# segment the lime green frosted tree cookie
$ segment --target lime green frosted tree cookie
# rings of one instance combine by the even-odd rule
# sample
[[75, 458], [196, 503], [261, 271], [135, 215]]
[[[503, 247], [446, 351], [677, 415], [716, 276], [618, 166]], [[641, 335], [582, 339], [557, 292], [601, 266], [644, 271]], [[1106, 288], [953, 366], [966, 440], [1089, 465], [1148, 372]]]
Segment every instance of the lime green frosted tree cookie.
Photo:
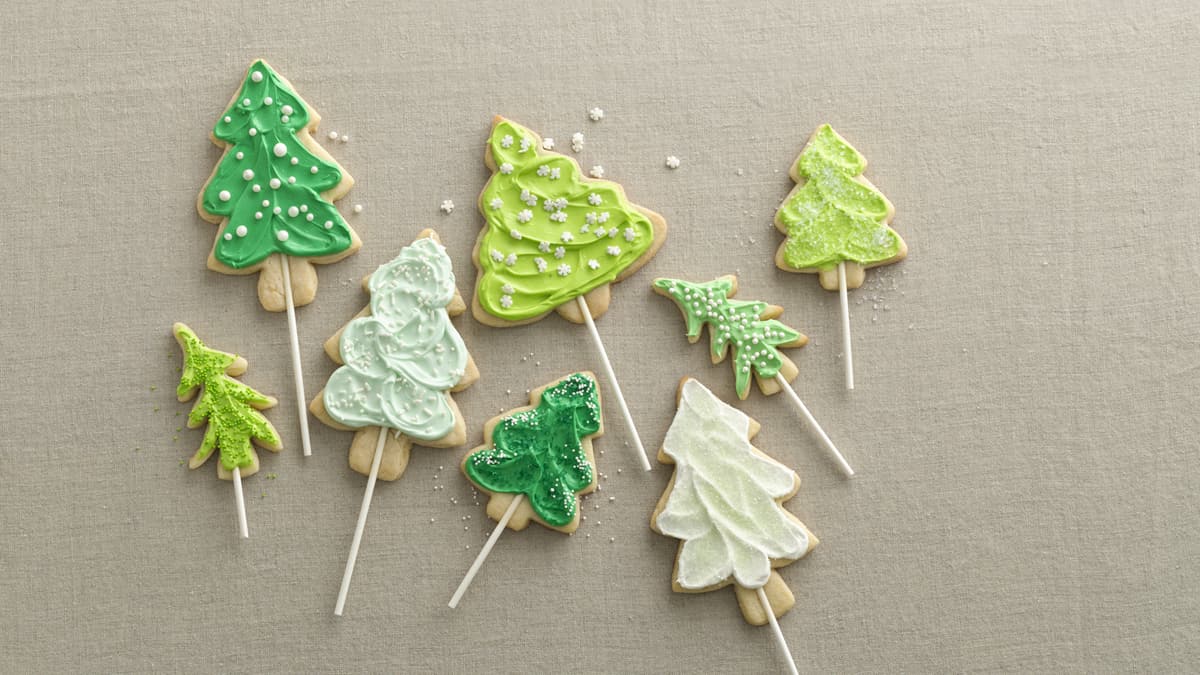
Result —
[[190, 400], [199, 392], [199, 397], [188, 416], [187, 425], [192, 429], [208, 423], [201, 445], [188, 463], [192, 470], [202, 465], [216, 452], [219, 458], [217, 467], [219, 478], [234, 480], [242, 535], [247, 536], [240, 478], [255, 474], [260, 467], [254, 444], [275, 452], [281, 448], [281, 441], [274, 427], [259, 411], [275, 406], [276, 400], [233, 378], [245, 372], [247, 365], [245, 358], [206, 347], [191, 329], [182, 323], [175, 323], [173, 333], [183, 352], [183, 366], [177, 390], [178, 399], [182, 402]]
[[907, 249], [903, 240], [889, 225], [894, 213], [893, 205], [862, 174], [867, 164], [863, 156], [826, 124], [816, 130], [791, 168], [790, 175], [797, 184], [778, 209], [775, 218], [776, 227], [787, 236], [776, 255], [776, 264], [786, 271], [818, 273], [821, 285], [828, 290], [838, 290], [837, 267], [844, 263], [848, 288], [858, 288], [864, 280], [863, 269], [895, 262], [905, 257]]

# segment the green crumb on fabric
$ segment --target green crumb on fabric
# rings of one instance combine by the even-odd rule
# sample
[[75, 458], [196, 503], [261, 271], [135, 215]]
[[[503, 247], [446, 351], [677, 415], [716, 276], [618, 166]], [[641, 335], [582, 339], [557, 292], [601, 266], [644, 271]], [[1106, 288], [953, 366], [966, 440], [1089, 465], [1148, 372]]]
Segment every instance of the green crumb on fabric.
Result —
[[180, 411], [176, 411], [175, 413], [175, 417], [179, 417], [181, 413]]
[[180, 459], [178, 463], [179, 466], [183, 466], [185, 462], [183, 459]]
[[260, 495], [260, 499], [265, 499], [267, 495], [267, 493], [263, 492]]
[[141, 450], [141, 448], [139, 447], [135, 447], [134, 450], [134, 452], [140, 452]]
[[157, 390], [157, 386], [155, 385], [151, 385], [150, 387], [150, 391], [155, 391]]
[[160, 407], [158, 406], [154, 406], [153, 411], [154, 412], [158, 412], [160, 411]]
[[177, 432], [181, 432], [182, 431], [182, 427], [177, 427], [175, 431]]
[[174, 435], [176, 436], [173, 436], [173, 441], [178, 441], [178, 435]]
[[277, 474], [275, 473], [269, 473], [264, 477], [269, 480], [273, 480], [277, 478]]

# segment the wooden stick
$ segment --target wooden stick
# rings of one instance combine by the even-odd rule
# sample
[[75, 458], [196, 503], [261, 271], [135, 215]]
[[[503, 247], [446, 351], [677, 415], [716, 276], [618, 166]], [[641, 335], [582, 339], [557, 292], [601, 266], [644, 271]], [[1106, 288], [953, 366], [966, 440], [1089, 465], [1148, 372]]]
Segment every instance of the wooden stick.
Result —
[[240, 468], [235, 466], [233, 470], [233, 481], [240, 536], [243, 538], [248, 538], [248, 528]]
[[759, 601], [764, 608], [778, 645], [787, 658], [787, 662], [791, 675], [799, 675], [794, 659], [791, 654], [783, 634], [778, 624], [776, 617], [763, 588], [760, 587], [756, 590]]
[[456, 608], [466, 591], [505, 528], [524, 496], [523, 494], [518, 494], [512, 501], [467, 572], [464, 578], [448, 603], [449, 608]]
[[639, 454], [639, 458], [645, 471], [651, 471], [652, 468], [615, 374], [595, 324], [584, 296], [580, 295], [576, 299], [588, 329], [601, 358], [603, 368], [616, 396], [622, 414], [628, 429], [632, 436]]
[[382, 459], [383, 450], [387, 436], [390, 431], [389, 427], [381, 427], [358, 518], [334, 611], [335, 616], [342, 616], [344, 607], [364, 530], [373, 493]]
[[777, 373], [776, 379], [782, 390], [786, 392], [793, 404], [813, 430], [827, 450], [832, 454], [848, 477], [853, 476], [854, 471], [812, 415], [800, 398], [781, 373]]
[[286, 303], [286, 309], [290, 339], [291, 353], [297, 399], [303, 453], [305, 457], [311, 456], [311, 446], [309, 434], [306, 404], [307, 399], [304, 388], [297, 327], [291, 282], [289, 261], [287, 256], [281, 253], [280, 257]]
[[848, 390], [854, 390], [854, 373], [852, 353], [848, 302], [845, 269], [845, 262], [839, 262], [838, 267], [839, 293], [841, 308], [841, 315], [846, 384]]

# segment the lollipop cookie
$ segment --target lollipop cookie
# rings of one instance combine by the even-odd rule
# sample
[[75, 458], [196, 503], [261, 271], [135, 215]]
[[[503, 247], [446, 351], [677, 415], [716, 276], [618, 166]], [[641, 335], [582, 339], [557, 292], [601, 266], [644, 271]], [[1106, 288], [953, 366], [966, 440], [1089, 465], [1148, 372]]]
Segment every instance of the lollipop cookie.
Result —
[[504, 529], [524, 530], [532, 521], [569, 535], [579, 527], [579, 496], [593, 491], [596, 486], [596, 470], [591, 440], [603, 434], [600, 396], [594, 375], [580, 371], [531, 392], [529, 406], [516, 409], [488, 421], [484, 428], [484, 444], [470, 452], [462, 462], [462, 471], [476, 487], [490, 495], [486, 510], [487, 516], [499, 522], [450, 601], [449, 606], [455, 608]]
[[709, 328], [711, 343], [710, 355], [714, 364], [722, 362], [731, 351], [738, 398], [744, 399], [749, 395], [751, 378], [756, 381], [764, 396], [785, 391], [796, 409], [839, 463], [846, 475], [855, 473], [789, 384], [799, 375], [796, 366], [779, 348], [802, 348], [808, 341], [804, 335], [776, 320], [783, 308], [762, 302], [735, 300], [737, 278], [728, 274], [711, 282], [695, 283], [664, 277], [652, 282], [655, 292], [673, 300], [683, 314], [686, 323], [688, 340], [693, 343], [697, 342], [705, 326]]
[[294, 307], [308, 304], [316, 297], [317, 277], [313, 264], [332, 263], [354, 253], [362, 244], [333, 204], [350, 190], [354, 179], [312, 138], [321, 118], [295, 91], [291, 84], [261, 59], [252, 63], [241, 87], [212, 130], [210, 139], [224, 151], [221, 158], [197, 199], [197, 208], [202, 218], [219, 226], [207, 267], [223, 274], [244, 275], [258, 273], [258, 297], [266, 311], [287, 311], [303, 453], [311, 455]]
[[732, 584], [745, 621], [757, 626], [770, 623], [784, 653], [791, 658], [776, 619], [793, 607], [795, 598], [776, 570], [805, 556], [819, 542], [797, 518], [781, 506], [799, 489], [800, 479], [794, 471], [756, 449], [750, 442], [760, 428], [757, 422], [719, 399], [695, 379], [685, 378], [678, 387], [678, 409], [658, 455], [659, 462], [675, 465], [675, 471], [650, 520], [652, 530], [681, 540], [672, 577], [672, 588], [679, 593], [711, 592]]
[[185, 402], [200, 394], [188, 417], [187, 424], [190, 429], [208, 424], [200, 447], [189, 461], [189, 468], [195, 469], [204, 464], [216, 450], [219, 457], [217, 472], [220, 478], [233, 481], [240, 533], [243, 538], [249, 537], [241, 478], [255, 474], [260, 466], [254, 443], [276, 453], [282, 444], [274, 426], [258, 411], [275, 406], [276, 400], [234, 379], [247, 370], [245, 358], [206, 347], [191, 329], [183, 323], [175, 323], [173, 333], [183, 352], [183, 366], [177, 390], [178, 401]]
[[484, 163], [494, 172], [480, 196], [479, 206], [486, 223], [477, 241], [473, 257], [479, 273], [471, 311], [480, 322], [499, 328], [535, 322], [554, 310], [569, 321], [586, 324], [625, 419], [640, 452], [644, 469], [651, 468], [593, 320], [608, 311], [611, 284], [630, 276], [655, 254], [666, 238], [667, 224], [659, 214], [629, 201], [618, 183], [587, 178], [573, 158], [543, 149], [542, 139], [535, 132], [497, 115], [487, 146]]
[[776, 265], [785, 271], [818, 274], [821, 287], [840, 292], [847, 389], [854, 387], [847, 290], [861, 287], [865, 277], [865, 269], [897, 262], [907, 255], [907, 246], [901, 237], [889, 226], [895, 212], [892, 204], [862, 174], [867, 164], [865, 158], [826, 123], [815, 131], [790, 169], [790, 175], [797, 184], [780, 206], [775, 217], [776, 227], [787, 236], [775, 254]]
[[465, 422], [450, 393], [464, 390], [478, 379], [478, 370], [449, 318], [465, 311], [465, 304], [457, 291], [449, 257], [433, 230], [425, 230], [393, 260], [384, 264], [362, 282], [370, 296], [370, 304], [326, 342], [325, 349], [330, 358], [341, 364], [309, 407], [322, 422], [340, 430], [356, 430], [349, 452], [350, 468], [369, 477], [334, 614], [342, 614], [377, 477], [393, 482], [404, 473], [413, 444], [445, 449], [465, 442]]

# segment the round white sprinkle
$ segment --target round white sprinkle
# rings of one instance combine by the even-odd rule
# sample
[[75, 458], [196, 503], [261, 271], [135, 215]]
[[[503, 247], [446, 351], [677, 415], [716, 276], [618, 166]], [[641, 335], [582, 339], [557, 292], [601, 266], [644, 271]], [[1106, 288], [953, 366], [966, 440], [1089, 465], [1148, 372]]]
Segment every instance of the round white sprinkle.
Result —
[[338, 139], [340, 143], [345, 143], [349, 142], [350, 138], [349, 134], [344, 134]]
[[263, 79], [263, 75], [261, 71], [254, 71], [251, 75], [251, 79], [255, 82], [261, 82]]
[[282, 208], [277, 206], [273, 208], [273, 213], [277, 215], [281, 213], [282, 209], [280, 209]]
[[605, 114], [602, 108], [594, 107], [588, 111], [589, 117], [592, 121], [596, 122], [602, 120]]
[[252, 191], [256, 193], [260, 192], [261, 190], [261, 186], [257, 183], [252, 186]]
[[331, 229], [333, 225], [333, 221], [327, 220], [324, 224], [325, 229]]
[[264, 105], [269, 105], [267, 106], [273, 105], [274, 102], [272, 97], [268, 96], [264, 97], [263, 101]]
[[288, 180], [289, 184], [293, 184], [296, 183], [296, 178], [293, 176], [292, 176], [288, 178]]
[[223, 236], [226, 241], [228, 241], [232, 239], [232, 234], [227, 232]]
[[290, 163], [293, 165], [297, 165], [299, 161], [300, 160], [296, 157], [292, 157], [294, 158], [291, 158]]
[[263, 218], [263, 214], [260, 210], [255, 213], [255, 218], [256, 220], [260, 220]]
[[451, 199], [447, 199], [442, 202], [440, 206], [440, 210], [447, 214], [452, 213], [455, 207], [454, 203]]
[[273, 147], [273, 151], [276, 157], [284, 157], [287, 153], [287, 147], [284, 143], [280, 142]]
[[318, 166], [314, 166], [310, 168], [310, 174], [314, 174], [318, 173]]
[[289, 237], [289, 233], [285, 230], [279, 230], [276, 234], [277, 239], [282, 242], [283, 241], [287, 241]]
[[260, 204], [264, 207], [270, 206], [270, 201], [268, 200], [263, 200]]
[[307, 214], [306, 219], [307, 221], [312, 222], [314, 219], [314, 214], [309, 213], [311, 214]]
[[225, 116], [224, 118], [224, 122], [227, 123], [231, 123], [232, 119], [230, 116]]
[[244, 98], [242, 102], [243, 106], [248, 106], [251, 104], [251, 100], [248, 98]]
[[221, 201], [226, 202], [230, 200], [231, 196], [230, 192], [226, 190], [223, 190], [219, 192], [218, 196]]
[[331, 140], [337, 140], [339, 136], [339, 134], [335, 131], [330, 131], [328, 134], [328, 138]]
[[300, 211], [303, 212], [307, 212], [308, 210], [308, 205], [305, 204], [300, 206]]
[[248, 228], [244, 225], [239, 225], [235, 230], [237, 237], [244, 237], [248, 232]]
[[286, 104], [281, 107], [281, 111], [283, 115], [291, 115], [294, 111], [292, 106]]
[[291, 206], [288, 210], [289, 217], [296, 217], [299, 213], [299, 209], [295, 206]]
[[362, 212], [364, 207], [360, 204], [355, 204], [353, 207], [353, 212], [357, 214]]
[[286, 124], [290, 122], [290, 116], [286, 115], [282, 115], [280, 119], [281, 123]]
[[678, 169], [681, 163], [680, 160], [677, 156], [671, 155], [666, 158], [665, 163], [666, 167], [670, 169]]
[[248, 181], [254, 179], [254, 171], [250, 169], [243, 170], [243, 178]]
[[281, 181], [277, 178], [272, 178], [269, 182], [270, 187], [274, 189], [278, 189], [281, 185]]
[[236, 159], [240, 160], [244, 158], [244, 153], [240, 151], [235, 154]]
[[249, 129], [248, 134], [249, 136], [254, 137], [258, 134], [258, 130], [253, 127]]

